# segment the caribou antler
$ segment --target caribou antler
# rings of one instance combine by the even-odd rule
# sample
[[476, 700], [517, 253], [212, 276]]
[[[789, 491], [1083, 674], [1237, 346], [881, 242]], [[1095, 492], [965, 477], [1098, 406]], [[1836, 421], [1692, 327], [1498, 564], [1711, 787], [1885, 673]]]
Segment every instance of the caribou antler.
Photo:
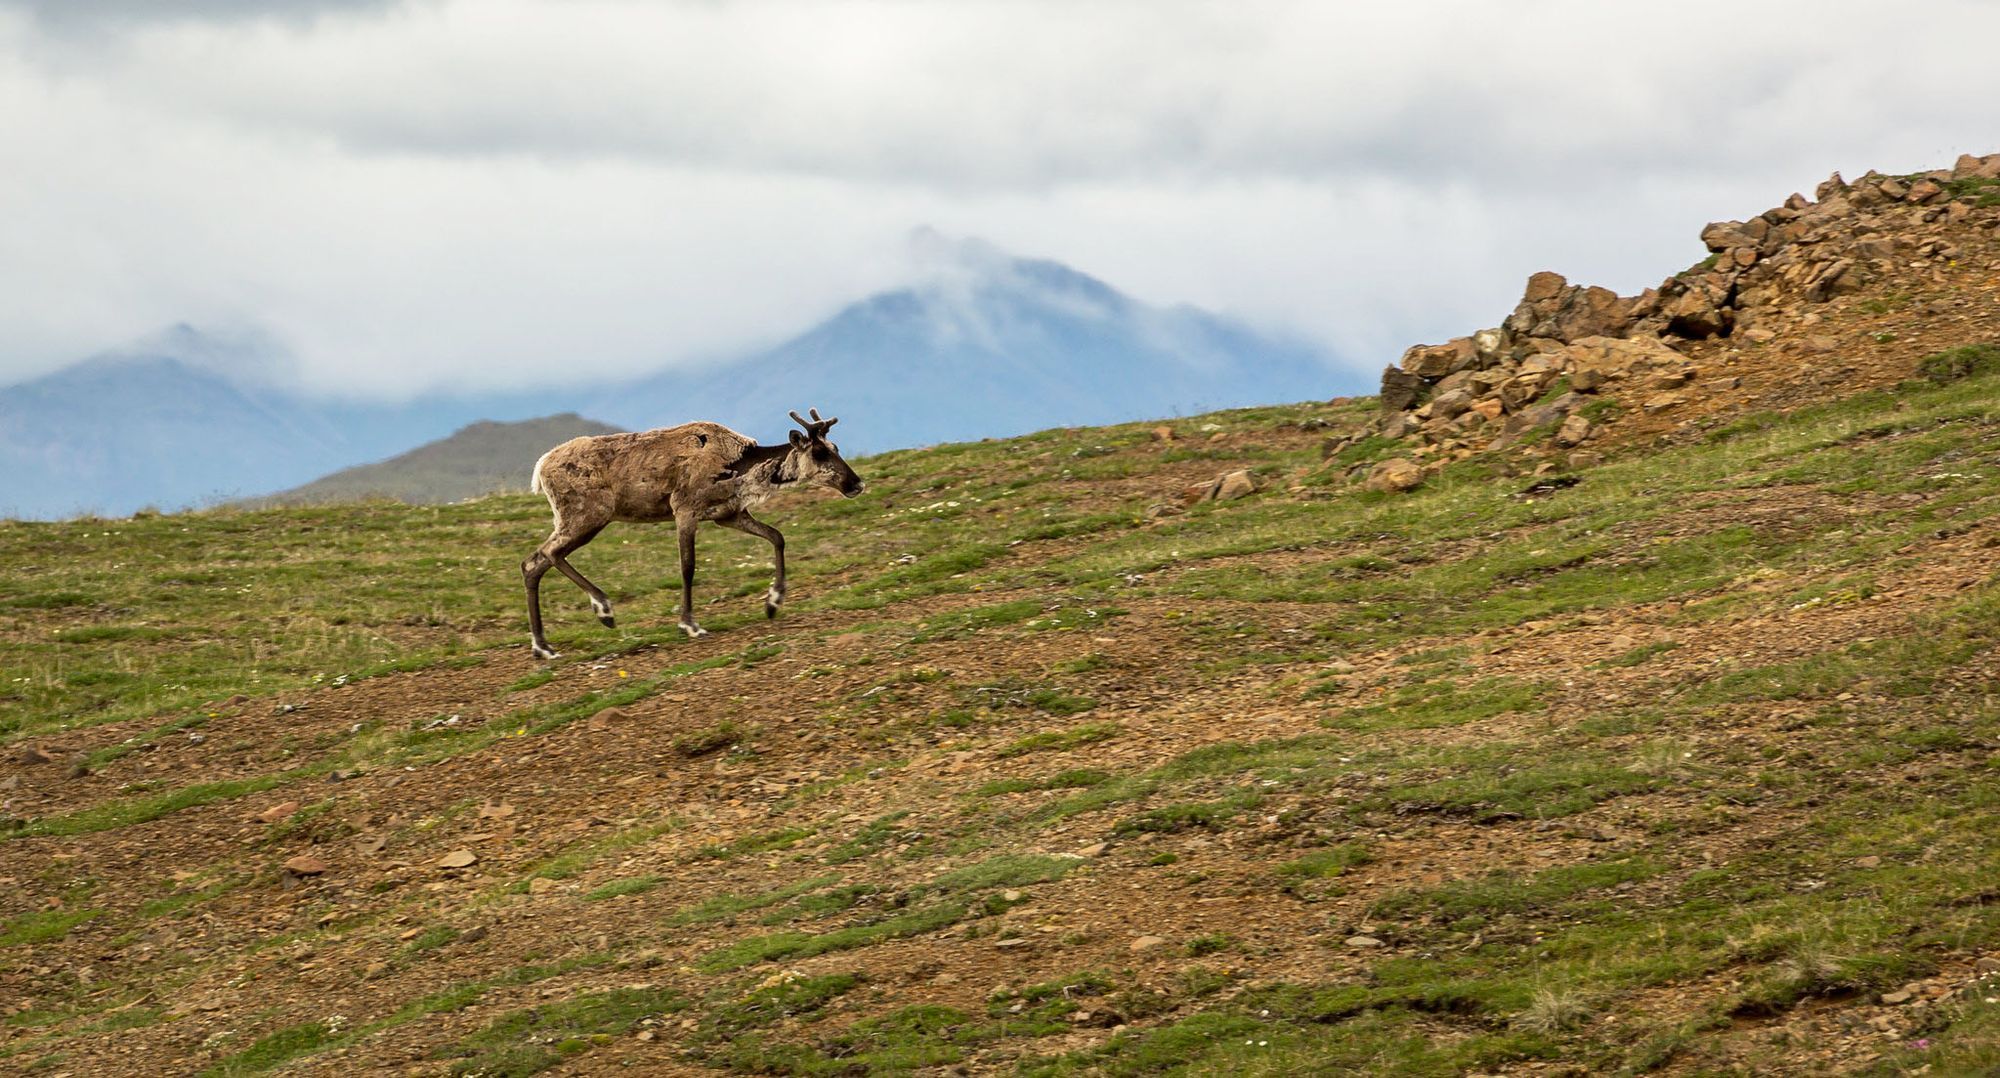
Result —
[[839, 421], [837, 417], [822, 419], [815, 408], [809, 408], [810, 421], [800, 416], [796, 409], [789, 412], [790, 417], [811, 437], [817, 439], [824, 438], [826, 431]]

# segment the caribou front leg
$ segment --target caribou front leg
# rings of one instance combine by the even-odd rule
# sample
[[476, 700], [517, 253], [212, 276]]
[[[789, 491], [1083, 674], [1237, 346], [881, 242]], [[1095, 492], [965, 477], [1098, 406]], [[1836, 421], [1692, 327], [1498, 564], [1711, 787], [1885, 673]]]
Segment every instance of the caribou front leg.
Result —
[[775, 618], [786, 594], [784, 550], [784, 538], [777, 529], [755, 519], [747, 512], [740, 512], [731, 518], [720, 521], [723, 525], [766, 540], [772, 545], [774, 555], [775, 577], [767, 593], [765, 607], [767, 618]]
[[680, 564], [682, 580], [682, 592], [678, 625], [691, 639], [707, 635], [707, 630], [701, 628], [694, 622], [692, 592], [695, 569], [695, 536], [698, 523], [693, 513], [676, 514]]

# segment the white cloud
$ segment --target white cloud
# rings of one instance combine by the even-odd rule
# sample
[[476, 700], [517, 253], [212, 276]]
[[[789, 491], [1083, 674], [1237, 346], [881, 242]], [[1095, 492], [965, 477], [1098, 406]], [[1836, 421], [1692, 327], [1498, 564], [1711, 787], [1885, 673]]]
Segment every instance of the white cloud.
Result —
[[1405, 344], [1497, 322], [1534, 268], [1635, 291], [1696, 258], [1702, 221], [1757, 212], [1835, 168], [1921, 168], [1991, 146], [1989, 49], [2000, 11], [1972, 2], [1934, 4], [1923, 19], [1882, 19], [1874, 5], [1689, 3], [1663, 9], [1562, 0], [1493, 4], [870, 2], [635, 3], [606, 0], [355, 0], [260, 8], [236, 1], [0, 3], [0, 328], [0, 383], [184, 320], [263, 326], [292, 344], [314, 382], [379, 393], [453, 384], [514, 384], [687, 361], [788, 335], [843, 301], [896, 279], [903, 236], [920, 223], [1069, 263], [1154, 302], [1187, 301], [1288, 325], [1347, 349], [1358, 367], [1378, 366]]

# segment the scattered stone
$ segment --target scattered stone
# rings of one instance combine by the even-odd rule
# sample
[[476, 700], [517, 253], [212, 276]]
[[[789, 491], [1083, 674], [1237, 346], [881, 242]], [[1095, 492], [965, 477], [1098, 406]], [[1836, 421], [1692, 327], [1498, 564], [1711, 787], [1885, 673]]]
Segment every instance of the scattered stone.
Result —
[[1223, 475], [1217, 479], [1213, 499], [1219, 501], [1232, 500], [1246, 496], [1257, 491], [1258, 487], [1254, 476], [1247, 470], [1237, 470]]
[[1589, 420], [1580, 415], [1571, 415], [1566, 418], [1558, 429], [1554, 437], [1557, 444], [1566, 447], [1573, 447], [1583, 442], [1590, 434], [1593, 428]]
[[1378, 938], [1366, 935], [1356, 935], [1347, 938], [1345, 942], [1348, 947], [1359, 949], [1379, 948], [1385, 946], [1384, 942]]
[[537, 876], [528, 881], [528, 890], [531, 895], [540, 895], [556, 889], [559, 885], [558, 881], [551, 878]]
[[1172, 428], [1162, 425], [1152, 429], [1151, 434], [1152, 440], [1160, 442], [1171, 442], [1175, 440], [1175, 434]]
[[1883, 993], [1879, 999], [1884, 1005], [1899, 1005], [1907, 1003], [1913, 998], [1914, 993], [1906, 988], [1892, 992]]
[[1031, 946], [1032, 941], [1024, 937], [1011, 937], [997, 940], [992, 944], [995, 949], [1021, 949]]
[[468, 867], [476, 863], [479, 859], [477, 855], [468, 849], [459, 849], [447, 853], [436, 862], [437, 867], [448, 869], [458, 869]]
[[1129, 946], [1129, 950], [1134, 953], [1138, 953], [1150, 950], [1166, 945], [1168, 941], [1164, 938], [1154, 935], [1144, 935], [1133, 940]]
[[1653, 414], [1670, 409], [1685, 403], [1686, 398], [1682, 394], [1668, 392], [1654, 394], [1642, 400], [1642, 409], [1648, 414]]
[[1858, 858], [1854, 862], [1856, 866], [1865, 869], [1874, 869], [1880, 867], [1883, 859], [1879, 856], [1871, 855]]
[[1422, 484], [1424, 477], [1424, 470], [1414, 462], [1406, 458], [1392, 458], [1376, 464], [1368, 474], [1365, 484], [1367, 490], [1389, 493], [1401, 493], [1413, 490]]
[[502, 818], [514, 815], [515, 809], [510, 804], [489, 802], [481, 805], [477, 815], [482, 819], [491, 818]]
[[30, 745], [23, 748], [20, 754], [20, 759], [23, 764], [34, 765], [56, 762], [58, 758], [37, 746]]
[[285, 861], [282, 866], [286, 871], [298, 876], [315, 876], [327, 872], [330, 866], [317, 856], [308, 853], [295, 856]]
[[257, 814], [255, 818], [260, 822], [268, 824], [273, 823], [288, 817], [299, 810], [301, 804], [297, 801], [288, 801], [272, 806]]
[[1109, 846], [1104, 842], [1098, 842], [1081, 847], [1074, 851], [1077, 857], [1092, 858], [1102, 855]]

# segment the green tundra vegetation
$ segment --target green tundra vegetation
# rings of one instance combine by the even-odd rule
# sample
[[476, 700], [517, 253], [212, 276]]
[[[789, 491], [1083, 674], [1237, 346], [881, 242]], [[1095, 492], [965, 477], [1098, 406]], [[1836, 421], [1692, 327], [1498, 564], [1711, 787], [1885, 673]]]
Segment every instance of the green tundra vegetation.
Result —
[[[1178, 421], [1168, 443], [1140, 424], [898, 452], [858, 461], [869, 495], [772, 506], [791, 553], [793, 605], [777, 623], [760, 616], [769, 549], [737, 533], [703, 532], [699, 597], [712, 638], [683, 641], [670, 616], [679, 582], [668, 532], [614, 528], [578, 559], [620, 606], [620, 629], [602, 630], [561, 582], [545, 588], [558, 664], [528, 663], [518, 564], [548, 527], [545, 503], [525, 494], [429, 508], [380, 503], [0, 524], [0, 736], [10, 757], [53, 745], [93, 792], [0, 814], [0, 976], [33, 996], [0, 1018], [0, 1070], [83, 1073], [138, 1026], [181, 1071], [233, 1075], [352, 1065], [523, 1075], [576, 1060], [793, 1075], [905, 1074], [944, 1064], [1021, 1075], [1461, 1073], [1543, 1062], [1591, 1073], [1702, 1072], [1812, 1057], [1815, 1014], [1875, 1014], [1907, 983], [1944, 986], [1875, 1040], [1871, 1074], [1984, 1073], [2000, 1066], [2000, 991], [1959, 991], [1979, 954], [2000, 955], [1999, 551], [2000, 371], [1983, 350], [1939, 355], [1912, 384], [1781, 415], [1755, 415], [1578, 472], [1575, 486], [1534, 491], [1495, 454], [1453, 463], [1405, 496], [1363, 492], [1347, 473], [1400, 447], [1372, 438], [1325, 459], [1322, 430], [1359, 430], [1370, 400], [1238, 410]], [[487, 843], [476, 883], [430, 889], [377, 867], [338, 896], [295, 903], [279, 861], [382, 832], [420, 869], [478, 828], [501, 761], [578, 759], [576, 812]], [[227, 833], [185, 878], [92, 875], [124, 836], [168, 843]], [[321, 721], [321, 700], [403, 683], [451, 685], [472, 704]], [[1240, 467], [1259, 476], [1259, 494], [1160, 513], [1186, 483]], [[741, 805], [648, 793], [677, 774], [727, 781]], [[176, 999], [243, 989], [264, 993], [217, 1026]], [[299, 1000], [366, 981], [370, 1010], [332, 1016]], [[214, 946], [92, 962], [218, 923]], [[1246, 923], [1175, 929], [1202, 900], [1244, 913]], [[228, 767], [141, 768], [194, 742]], [[533, 910], [539, 944], [503, 947], [511, 910]], [[251, 741], [238, 723], [291, 707], [283, 735]], [[274, 820], [242, 822], [285, 800], [301, 806]], [[290, 985], [310, 952], [317, 988]], [[1509, 857], [1543, 840], [1561, 857]]]

